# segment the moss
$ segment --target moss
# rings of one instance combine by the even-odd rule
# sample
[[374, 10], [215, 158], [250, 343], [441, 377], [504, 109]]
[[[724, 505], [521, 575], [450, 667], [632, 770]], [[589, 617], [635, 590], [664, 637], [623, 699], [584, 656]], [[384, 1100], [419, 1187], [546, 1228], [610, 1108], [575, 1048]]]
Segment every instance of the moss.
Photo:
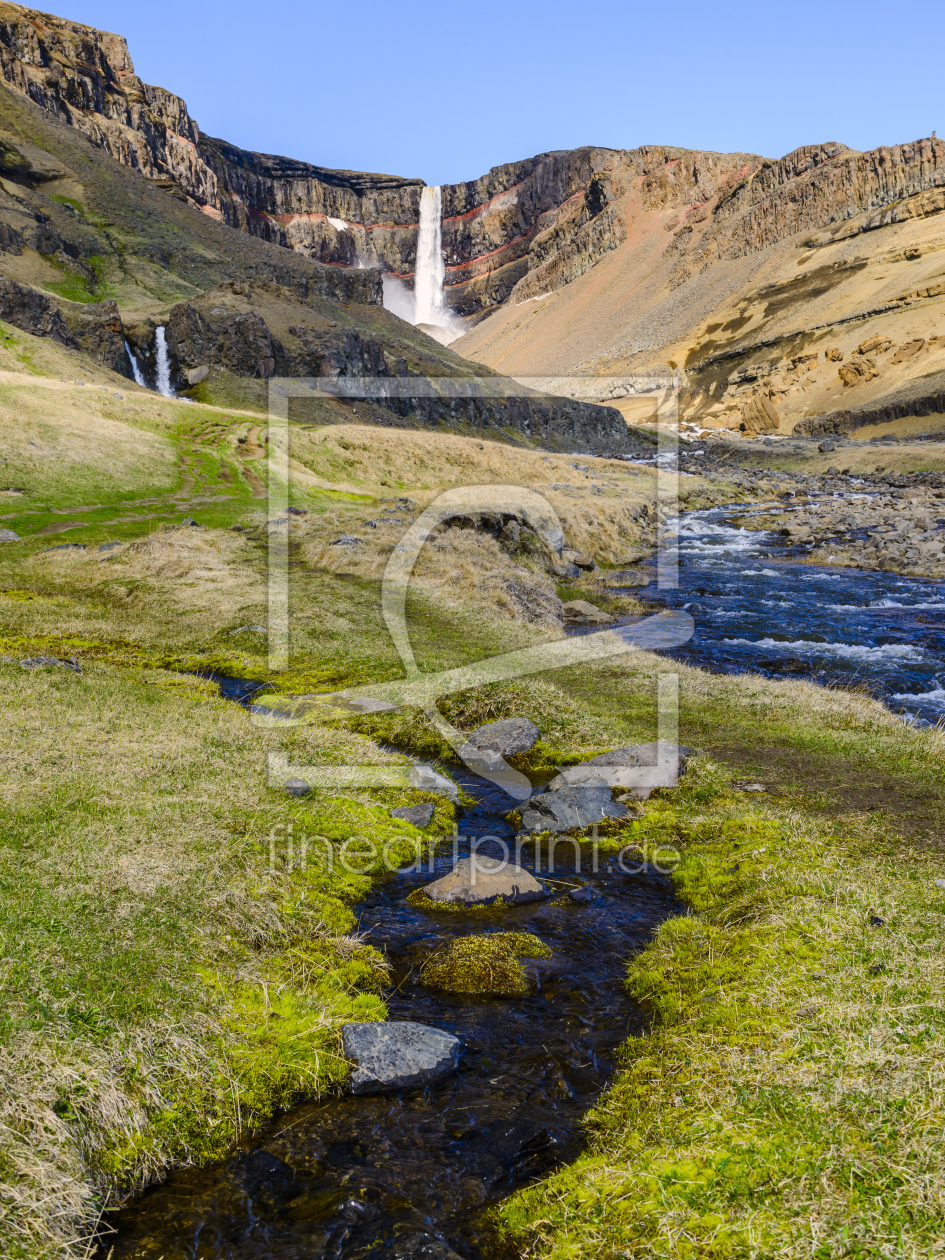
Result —
[[458, 902], [437, 901], [429, 897], [424, 889], [420, 888], [409, 894], [406, 900], [413, 907], [432, 914], [479, 914], [504, 911], [506, 904], [503, 898], [498, 898], [493, 903], [488, 905], [480, 904], [468, 906]]
[[[941, 1086], [945, 1022], [938, 999], [944, 963], [937, 928], [929, 935], [929, 898], [921, 858], [900, 848], [874, 823], [857, 834], [836, 829], [787, 805], [738, 797], [721, 768], [700, 759], [678, 789], [651, 803], [626, 832], [639, 845], [674, 844], [682, 855], [673, 881], [690, 914], [668, 920], [628, 967], [628, 989], [653, 1018], [653, 1031], [624, 1045], [618, 1077], [589, 1119], [590, 1147], [576, 1164], [511, 1198], [500, 1216], [522, 1252], [562, 1260], [588, 1255], [674, 1258], [871, 1256], [880, 1254], [888, 1237], [897, 1256], [927, 1256], [941, 1228], [937, 1209], [917, 1195], [915, 1179], [940, 1177], [940, 1149], [925, 1136], [942, 1124]], [[873, 907], [897, 916], [889, 931], [873, 924]]]
[[443, 951], [434, 955], [422, 968], [419, 978], [429, 987], [470, 995], [523, 996], [529, 991], [529, 981], [519, 958], [551, 958], [552, 950], [536, 936], [525, 932], [498, 932], [485, 935], [465, 936], [454, 941]]

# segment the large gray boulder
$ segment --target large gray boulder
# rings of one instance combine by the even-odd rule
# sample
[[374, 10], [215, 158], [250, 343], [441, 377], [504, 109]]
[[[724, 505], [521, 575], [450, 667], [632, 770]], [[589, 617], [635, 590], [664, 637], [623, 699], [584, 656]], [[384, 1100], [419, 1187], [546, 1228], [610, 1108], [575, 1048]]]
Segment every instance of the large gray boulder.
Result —
[[546, 792], [556, 793], [566, 788], [581, 786], [603, 786], [622, 789], [645, 799], [655, 787], [672, 787], [685, 769], [689, 757], [693, 755], [693, 750], [667, 741], [654, 741], [645, 744], [628, 746], [597, 756], [577, 765], [565, 769], [547, 785]]
[[460, 1040], [448, 1032], [414, 1022], [348, 1023], [342, 1027], [342, 1044], [345, 1057], [357, 1063], [351, 1077], [351, 1089], [354, 1094], [374, 1093], [423, 1086], [438, 1081], [457, 1068], [462, 1048]]
[[468, 906], [492, 905], [500, 899], [505, 903], [516, 904], [543, 899], [549, 895], [541, 884], [531, 873], [512, 863], [475, 854], [475, 858], [462, 858], [450, 873], [429, 885], [423, 890], [432, 901], [444, 903], [457, 903]]
[[464, 748], [472, 748], [478, 752], [489, 751], [505, 757], [529, 751], [540, 737], [540, 729], [527, 718], [515, 717], [496, 721], [479, 727], [470, 735]]
[[625, 806], [614, 803], [610, 787], [605, 784], [565, 786], [553, 792], [546, 792], [527, 801], [521, 810], [523, 830], [529, 832], [548, 831], [558, 833], [573, 830], [582, 830], [609, 817], [620, 818], [627, 814]]

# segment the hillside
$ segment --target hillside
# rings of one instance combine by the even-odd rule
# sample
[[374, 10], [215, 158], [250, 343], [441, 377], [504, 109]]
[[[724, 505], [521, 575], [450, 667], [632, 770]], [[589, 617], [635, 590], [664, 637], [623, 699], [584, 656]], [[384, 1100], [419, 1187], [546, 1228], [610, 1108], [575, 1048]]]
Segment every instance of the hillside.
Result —
[[[354, 385], [349, 395], [294, 404], [294, 414], [321, 423], [365, 421], [388, 425], [446, 425], [458, 432], [488, 431], [502, 440], [581, 450], [624, 450], [633, 446], [618, 412], [530, 392], [479, 365], [474, 366], [382, 307], [380, 274], [376, 269], [327, 265], [261, 237], [235, 230], [189, 203], [179, 189], [119, 161], [77, 129], [12, 89], [0, 85], [0, 319], [29, 335], [48, 337], [80, 355], [75, 374], [89, 373], [83, 357], [132, 381], [131, 349], [148, 384], [156, 382], [157, 327], [166, 328], [171, 387], [192, 400], [266, 412], [268, 379], [274, 376], [390, 380], [391, 387], [362, 402]], [[419, 378], [418, 398], [397, 396], [394, 378]]]
[[[903, 417], [941, 415], [945, 367], [945, 287], [940, 213], [945, 209], [945, 143], [935, 137], [861, 153], [834, 142], [803, 147], [776, 161], [745, 153], [720, 154], [656, 145], [625, 151], [590, 147], [550, 153], [496, 167], [483, 177], [441, 188], [447, 301], [471, 328], [452, 348], [464, 357], [518, 379], [546, 378], [557, 391], [615, 403], [633, 421], [653, 411], [633, 377], [673, 371], [683, 379], [685, 417], [698, 426], [748, 432], [846, 433]], [[413, 284], [422, 179], [329, 169], [249, 150], [203, 135], [181, 97], [138, 80], [123, 38], [11, 4], [0, 5], [0, 76], [60, 126], [162, 189], [191, 236], [224, 224], [240, 231], [240, 279], [259, 274], [262, 241], [325, 266], [305, 273], [304, 290], [378, 304], [377, 270]], [[75, 176], [36, 169], [32, 179], [62, 200]], [[372, 317], [374, 337], [397, 341], [420, 337]], [[207, 289], [207, 267], [190, 258], [179, 279]], [[441, 356], [421, 337], [411, 343], [449, 370], [462, 373], [461, 359]], [[620, 430], [605, 423], [606, 440], [592, 449], [614, 449]], [[299, 347], [291, 346], [280, 365], [296, 375]], [[4, 159], [14, 180], [25, 159], [15, 153]], [[98, 244], [71, 244], [90, 265]], [[13, 218], [4, 233], [14, 244], [25, 227]], [[33, 262], [6, 270], [41, 279]], [[568, 376], [606, 381], [575, 387]], [[145, 250], [144, 270], [155, 265], [154, 250]], [[281, 273], [298, 267], [272, 261]]]

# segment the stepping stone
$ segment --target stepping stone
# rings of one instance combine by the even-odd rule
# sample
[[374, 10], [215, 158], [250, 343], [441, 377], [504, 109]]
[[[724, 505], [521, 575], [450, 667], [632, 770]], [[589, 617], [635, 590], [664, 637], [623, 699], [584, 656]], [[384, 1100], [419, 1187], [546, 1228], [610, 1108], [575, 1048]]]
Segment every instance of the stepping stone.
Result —
[[403, 820], [421, 829], [427, 827], [432, 819], [435, 809], [434, 803], [423, 803], [412, 806], [394, 808], [389, 811], [391, 817]]
[[603, 783], [578, 786], [565, 786], [558, 790], [533, 797], [522, 806], [521, 813], [523, 830], [530, 832], [548, 831], [558, 833], [573, 830], [582, 830], [608, 817], [621, 818], [627, 814], [626, 806], [614, 803], [610, 787]]
[[442, 1030], [414, 1022], [347, 1023], [342, 1028], [342, 1043], [344, 1056], [358, 1063], [351, 1077], [351, 1089], [354, 1094], [376, 1093], [427, 1085], [440, 1080], [457, 1068], [463, 1045], [458, 1038]]
[[519, 904], [544, 899], [549, 895], [542, 885], [533, 875], [514, 864], [476, 854], [475, 859], [467, 858], [461, 859], [451, 872], [423, 889], [424, 893], [435, 902], [476, 906], [491, 905], [500, 900], [509, 904]]

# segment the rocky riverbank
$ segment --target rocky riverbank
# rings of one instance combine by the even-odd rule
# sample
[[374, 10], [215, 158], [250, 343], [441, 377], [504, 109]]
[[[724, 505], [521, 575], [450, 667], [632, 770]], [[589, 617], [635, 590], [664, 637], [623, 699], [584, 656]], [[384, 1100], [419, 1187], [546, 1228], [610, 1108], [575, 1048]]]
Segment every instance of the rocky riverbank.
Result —
[[[773, 449], [795, 466], [782, 470], [737, 467], [738, 460], [751, 458], [744, 446], [722, 445], [680, 453], [680, 467], [699, 470], [709, 482], [721, 476], [757, 500], [758, 507], [777, 497], [780, 506], [770, 511], [753, 510], [731, 516], [732, 523], [744, 529], [771, 531], [806, 549], [806, 559], [811, 563], [889, 571], [917, 577], [945, 578], [945, 472], [929, 467], [895, 471], [878, 462], [881, 450], [873, 443], [829, 442], [781, 444]], [[889, 459], [911, 452], [913, 465], [929, 462], [922, 458], [929, 444], [917, 440], [911, 444], [889, 443], [881, 448]], [[824, 472], [804, 471], [804, 463], [819, 458], [821, 463], [836, 459]], [[874, 467], [858, 475], [848, 464], [863, 463], [865, 457]]]

